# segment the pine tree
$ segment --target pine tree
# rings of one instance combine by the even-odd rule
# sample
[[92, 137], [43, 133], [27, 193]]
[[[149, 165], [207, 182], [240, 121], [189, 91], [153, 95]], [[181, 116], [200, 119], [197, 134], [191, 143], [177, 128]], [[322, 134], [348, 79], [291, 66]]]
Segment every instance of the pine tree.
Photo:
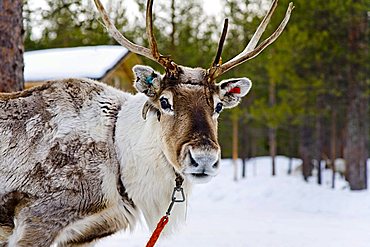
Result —
[[358, 0], [352, 0], [350, 8], [348, 39], [349, 62], [346, 67], [348, 88], [347, 92], [348, 98], [348, 105], [346, 123], [346, 140], [345, 144], [344, 157], [346, 161], [349, 185], [352, 190], [358, 190], [367, 189], [367, 165], [369, 136], [369, 106], [368, 67], [366, 61], [368, 58], [368, 22], [366, 5], [366, 1]]

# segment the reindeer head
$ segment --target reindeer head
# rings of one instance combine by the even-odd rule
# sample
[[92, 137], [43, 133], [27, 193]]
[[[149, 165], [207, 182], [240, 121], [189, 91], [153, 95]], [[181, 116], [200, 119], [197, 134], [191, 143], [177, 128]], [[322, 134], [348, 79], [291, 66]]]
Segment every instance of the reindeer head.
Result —
[[228, 23], [226, 18], [215, 58], [210, 69], [192, 68], [178, 65], [167, 56], [163, 56], [158, 52], [156, 40], [153, 34], [152, 21], [152, 0], [148, 0], [146, 14], [147, 35], [149, 40], [150, 49], [132, 43], [121, 34], [112, 23], [99, 0], [94, 0], [97, 7], [109, 32], [119, 43], [127, 48], [132, 52], [142, 55], [157, 62], [163, 66], [166, 72], [163, 76], [148, 66], [135, 66], [133, 70], [136, 75], [135, 86], [138, 92], [145, 94], [148, 99], [143, 108], [142, 116], [146, 119], [148, 112], [154, 112], [161, 126], [162, 145], [164, 154], [175, 170], [187, 176], [195, 182], [207, 182], [217, 174], [221, 152], [217, 137], [217, 118], [223, 109], [235, 107], [249, 91], [252, 85], [250, 79], [242, 78], [226, 80], [216, 83], [217, 77], [234, 67], [256, 56], [279, 37], [289, 20], [291, 12], [294, 7], [290, 2], [285, 18], [275, 32], [258, 46], [256, 46], [265, 29], [277, 5], [277, 0], [273, 1], [270, 9], [245, 49], [238, 55], [224, 64], [220, 63], [223, 44], [225, 39]]
[[146, 94], [148, 100], [143, 109], [143, 118], [145, 118], [150, 110], [155, 114], [160, 124], [163, 150], [167, 158], [177, 171], [187, 175], [196, 181], [206, 181], [216, 174], [218, 169], [220, 156], [220, 148], [217, 138], [217, 119], [223, 108], [230, 108], [236, 106], [239, 102], [241, 98], [247, 94], [251, 86], [251, 82], [246, 78], [227, 80], [217, 84], [207, 82], [207, 74], [205, 70], [201, 69], [195, 69], [179, 66], [178, 71], [177, 78], [169, 77], [167, 74], [161, 75], [148, 66], [135, 66], [134, 71], [137, 77], [135, 86], [139, 92]]

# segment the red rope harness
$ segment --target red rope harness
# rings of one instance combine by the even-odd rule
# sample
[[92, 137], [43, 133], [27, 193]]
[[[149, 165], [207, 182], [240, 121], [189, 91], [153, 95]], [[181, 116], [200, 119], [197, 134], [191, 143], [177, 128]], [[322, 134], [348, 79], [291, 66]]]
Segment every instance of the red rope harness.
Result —
[[147, 244], [146, 247], [153, 247], [157, 241], [162, 231], [168, 222], [169, 221], [169, 217], [166, 215], [161, 218], [161, 219], [158, 223], [156, 228], [152, 234], [152, 235]]
[[[182, 187], [183, 179], [177, 172], [176, 174], [176, 181], [175, 179], [176, 185], [173, 191], [170, 205], [169, 206], [165, 216], [162, 217], [158, 223], [156, 228], [153, 232], [152, 235], [147, 244], [146, 247], [153, 247], [157, 241], [161, 233], [168, 222], [169, 220], [170, 213], [172, 209], [175, 202], [183, 202], [185, 201], [185, 197], [184, 192]], [[176, 198], [176, 194], [177, 192], [181, 194], [180, 200]]]

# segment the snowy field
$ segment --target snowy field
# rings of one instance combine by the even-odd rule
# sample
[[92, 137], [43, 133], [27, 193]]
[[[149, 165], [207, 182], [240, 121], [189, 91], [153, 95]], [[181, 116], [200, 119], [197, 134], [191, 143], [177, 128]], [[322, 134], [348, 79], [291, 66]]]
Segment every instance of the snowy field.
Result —
[[[161, 247], [229, 247], [370, 247], [370, 191], [360, 192], [350, 192], [343, 181], [338, 181], [335, 191], [330, 188], [330, 172], [324, 171], [324, 185], [320, 186], [316, 185], [314, 179], [308, 183], [304, 183], [300, 175], [286, 176], [288, 159], [279, 156], [277, 160], [277, 177], [270, 177], [270, 158], [263, 157], [250, 160], [247, 164], [247, 178], [237, 182], [233, 182], [233, 169], [230, 161], [223, 160], [221, 171], [217, 178], [207, 184], [194, 186], [193, 194], [189, 199], [187, 223], [170, 237], [166, 238], [160, 238], [156, 246]], [[147, 229], [143, 228], [130, 233], [118, 233], [99, 242], [96, 246], [101, 247], [107, 246], [112, 247], [144, 247], [151, 233]], [[295, 167], [300, 161], [294, 160]]]

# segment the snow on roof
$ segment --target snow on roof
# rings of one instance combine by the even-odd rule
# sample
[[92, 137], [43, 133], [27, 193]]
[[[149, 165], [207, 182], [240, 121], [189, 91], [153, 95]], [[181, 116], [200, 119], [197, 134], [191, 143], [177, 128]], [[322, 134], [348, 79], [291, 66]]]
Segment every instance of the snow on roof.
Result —
[[81, 78], [81, 77], [97, 79], [101, 78], [111, 69], [128, 53], [127, 49], [121, 46], [84, 46], [86, 47], [63, 48], [49, 49], [25, 52], [24, 55], [24, 62], [25, 66], [24, 73], [25, 81], [35, 81], [68, 78]]

